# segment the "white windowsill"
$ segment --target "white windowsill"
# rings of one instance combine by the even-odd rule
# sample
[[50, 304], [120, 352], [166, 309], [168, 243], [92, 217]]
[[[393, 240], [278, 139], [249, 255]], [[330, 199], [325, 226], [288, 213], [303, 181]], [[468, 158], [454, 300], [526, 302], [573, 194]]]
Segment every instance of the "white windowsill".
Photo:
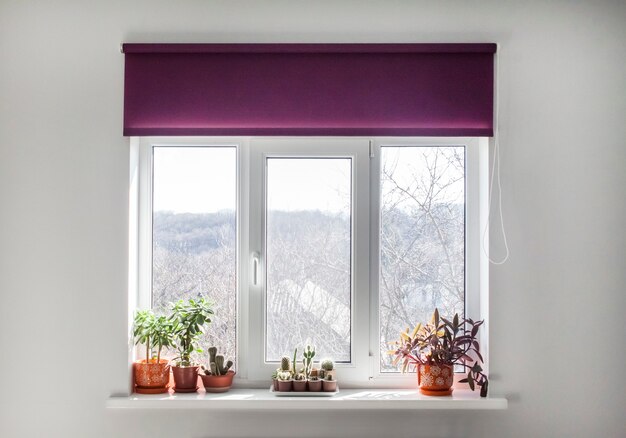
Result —
[[476, 392], [460, 389], [455, 390], [452, 396], [442, 397], [429, 397], [419, 394], [417, 390], [371, 389], [342, 389], [333, 397], [277, 397], [271, 394], [268, 389], [247, 389], [239, 388], [220, 394], [209, 394], [202, 392], [187, 394], [175, 394], [147, 395], [133, 394], [129, 396], [108, 397], [105, 407], [115, 409], [207, 409], [224, 411], [241, 409], [252, 410], [309, 410], [313, 409], [352, 410], [418, 410], [422, 409], [439, 410], [507, 410], [508, 404], [507, 398], [480, 398]]

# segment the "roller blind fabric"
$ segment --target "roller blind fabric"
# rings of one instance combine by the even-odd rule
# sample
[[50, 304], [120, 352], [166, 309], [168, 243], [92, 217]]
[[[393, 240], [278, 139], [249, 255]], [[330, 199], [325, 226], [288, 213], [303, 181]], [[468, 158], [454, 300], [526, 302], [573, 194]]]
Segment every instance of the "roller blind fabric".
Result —
[[494, 61], [495, 44], [125, 44], [124, 136], [170, 135], [270, 135], [489, 136], [493, 134]]

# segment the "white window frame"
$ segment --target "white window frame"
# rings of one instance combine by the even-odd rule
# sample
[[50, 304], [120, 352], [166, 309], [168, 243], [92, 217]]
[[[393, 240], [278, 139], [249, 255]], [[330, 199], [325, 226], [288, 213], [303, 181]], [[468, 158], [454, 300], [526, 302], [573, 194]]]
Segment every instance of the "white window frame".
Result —
[[[488, 261], [487, 257], [488, 235], [483, 236], [487, 221], [489, 164], [489, 138], [387, 137], [132, 137], [131, 141], [129, 207], [129, 327], [135, 308], [149, 308], [151, 304], [152, 252], [152, 148], [159, 146], [180, 146], [237, 147], [237, 369], [237, 382], [240, 386], [265, 387], [276, 363], [265, 363], [265, 342], [264, 271], [264, 237], [265, 161], [267, 157], [352, 157], [352, 292], [351, 363], [337, 365], [339, 377], [343, 387], [415, 387], [415, 374], [380, 373], [378, 301], [380, 202], [380, 149], [384, 146], [465, 146], [466, 213], [465, 232], [465, 301], [466, 316], [476, 319], [485, 319], [485, 325], [479, 335], [487, 373], [489, 360], [488, 339]], [[133, 347], [129, 344], [129, 361], [133, 359]], [[253, 281], [255, 270], [258, 278], [255, 285]]]

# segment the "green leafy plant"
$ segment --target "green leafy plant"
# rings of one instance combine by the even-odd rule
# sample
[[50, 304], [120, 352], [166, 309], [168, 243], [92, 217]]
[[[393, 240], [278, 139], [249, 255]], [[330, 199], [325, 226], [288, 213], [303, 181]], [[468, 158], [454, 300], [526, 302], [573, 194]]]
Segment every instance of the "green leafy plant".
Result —
[[217, 376], [226, 375], [233, 364], [232, 360], [228, 360], [225, 365], [224, 362], [225, 360], [223, 355], [217, 355], [217, 347], [211, 347], [208, 349], [209, 355], [209, 370], [204, 370], [206, 375], [212, 375]]
[[163, 348], [171, 347], [173, 344], [173, 339], [174, 335], [172, 322], [164, 316], [155, 316], [152, 310], [140, 310], [135, 313], [133, 334], [135, 339], [135, 345], [144, 344], [146, 348], [146, 363], [148, 363], [153, 359], [152, 348], [156, 348], [156, 363], [160, 363], [161, 353]]
[[175, 303], [171, 304], [172, 313], [170, 319], [173, 325], [173, 331], [175, 338], [175, 346], [178, 351], [179, 355], [176, 359], [179, 366], [190, 366], [192, 363], [191, 358], [191, 354], [195, 352], [202, 353], [203, 349], [196, 347], [196, 343], [203, 333], [203, 327], [211, 322], [211, 318], [214, 313], [212, 309], [212, 303], [203, 298], [197, 300], [191, 299], [186, 302], [182, 299]]
[[408, 328], [401, 333], [400, 340], [394, 342], [396, 348], [387, 353], [395, 355], [393, 364], [397, 365], [402, 360], [402, 372], [406, 371], [408, 367], [420, 364], [427, 365], [455, 365], [463, 367], [467, 372], [467, 377], [458, 382], [466, 382], [473, 391], [477, 385], [481, 388], [480, 395], [486, 398], [488, 390], [488, 379], [480, 365], [483, 361], [477, 336], [480, 327], [485, 321], [474, 321], [470, 318], [460, 320], [458, 314], [454, 315], [452, 321], [441, 317], [436, 308], [429, 324], [417, 324], [410, 334]]

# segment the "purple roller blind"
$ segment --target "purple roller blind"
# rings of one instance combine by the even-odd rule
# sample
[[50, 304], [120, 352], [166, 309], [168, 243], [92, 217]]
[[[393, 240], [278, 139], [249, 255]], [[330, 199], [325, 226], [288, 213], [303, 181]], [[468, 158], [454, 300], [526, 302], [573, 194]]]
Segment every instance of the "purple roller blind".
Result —
[[491, 136], [493, 132], [494, 44], [124, 44], [125, 66], [124, 135], [379, 135], [402, 136]]

